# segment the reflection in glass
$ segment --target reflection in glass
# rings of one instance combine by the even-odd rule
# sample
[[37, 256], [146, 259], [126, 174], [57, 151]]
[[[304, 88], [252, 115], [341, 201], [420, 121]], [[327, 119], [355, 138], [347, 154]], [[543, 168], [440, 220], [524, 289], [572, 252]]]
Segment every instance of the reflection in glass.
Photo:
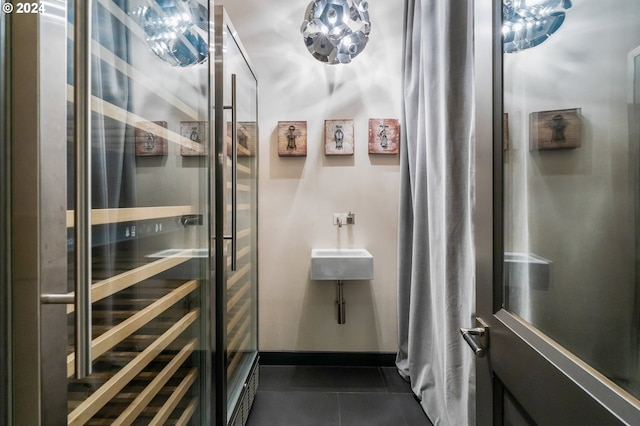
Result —
[[[504, 307], [637, 398], [640, 394], [640, 134], [638, 128], [640, 105], [640, 29], [637, 24], [640, 17], [640, 1], [620, 0], [615, 6], [596, 0], [585, 0], [557, 36], [559, 42], [546, 45], [544, 49], [531, 49], [524, 55], [503, 55], [505, 131], [509, 141], [504, 146]], [[559, 111], [580, 111], [580, 143], [570, 149], [545, 149], [536, 144], [536, 129], [544, 128], [550, 145], [567, 146], [573, 133], [569, 113]], [[535, 126], [535, 117], [547, 116]], [[550, 6], [563, 6], [558, 0]], [[538, 7], [550, 3], [539, 1]]]
[[133, 15], [146, 34], [146, 40], [152, 52], [166, 62], [174, 66], [185, 67], [205, 62], [207, 58], [207, 48], [206, 35], [208, 18], [207, 9], [195, 0], [148, 0], [147, 6], [141, 6], [133, 12]]
[[310, 53], [318, 60], [329, 64], [348, 63], [359, 54], [365, 48], [371, 28], [368, 11], [368, 2], [360, 0], [314, 0], [308, 5], [301, 29], [306, 45]]
[[[211, 378], [211, 348], [210, 289], [213, 284], [209, 266], [210, 170], [206, 156], [181, 157], [183, 147], [194, 148], [193, 140], [180, 134], [184, 123], [210, 123], [209, 96], [209, 76], [206, 67], [183, 67], [204, 60], [182, 44], [182, 38], [195, 31], [197, 14], [209, 15], [194, 1], [113, 0], [108, 2], [94, 1], [91, 79], [92, 110], [91, 125], [91, 221], [92, 248], [88, 251], [93, 279], [91, 328], [93, 339], [93, 375], [84, 379], [74, 379], [74, 311], [68, 307], [67, 351], [67, 417], [69, 425], [124, 424], [211, 424], [211, 393], [205, 385]], [[73, 224], [74, 142], [73, 131], [75, 120], [73, 98], [69, 97], [67, 104], [67, 163], [68, 195], [67, 228], [69, 292], [73, 289], [75, 251], [83, 248], [75, 240]], [[167, 50], [150, 52], [148, 34], [141, 31], [134, 13], [140, 13], [158, 31], [176, 31], [174, 45], [159, 32], [154, 42]], [[67, 87], [73, 89], [75, 73], [73, 58], [77, 38], [68, 37]], [[74, 2], [68, 0], [68, 35], [73, 35], [75, 24]], [[175, 67], [154, 60], [154, 53]], [[202, 32], [204, 46], [209, 42], [208, 32]], [[50, 392], [64, 392], [51, 383]], [[51, 327], [42, 334], [60, 332]], [[51, 419], [47, 424], [63, 424]]]
[[503, 0], [503, 24], [502, 31], [504, 52], [511, 53], [537, 46], [545, 41], [560, 28], [565, 19], [565, 10], [572, 6], [570, 0]]

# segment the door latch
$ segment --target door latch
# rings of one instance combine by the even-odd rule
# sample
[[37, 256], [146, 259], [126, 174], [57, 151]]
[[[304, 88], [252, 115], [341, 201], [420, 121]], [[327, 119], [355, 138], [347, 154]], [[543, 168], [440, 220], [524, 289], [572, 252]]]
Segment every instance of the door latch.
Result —
[[488, 342], [489, 326], [481, 319], [476, 317], [477, 326], [473, 328], [460, 328], [460, 332], [463, 338], [471, 348], [476, 356], [480, 358], [484, 357], [488, 348]]

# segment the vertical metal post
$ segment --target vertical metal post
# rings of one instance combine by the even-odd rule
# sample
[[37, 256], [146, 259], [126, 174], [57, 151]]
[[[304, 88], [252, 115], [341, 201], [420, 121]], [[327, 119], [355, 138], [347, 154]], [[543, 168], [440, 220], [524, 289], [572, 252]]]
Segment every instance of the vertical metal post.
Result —
[[345, 324], [346, 322], [345, 302], [343, 292], [343, 280], [337, 280], [337, 290], [338, 294], [337, 301], [338, 324]]
[[225, 195], [226, 187], [225, 172], [227, 165], [227, 157], [225, 135], [226, 135], [224, 95], [224, 57], [226, 33], [223, 8], [216, 5], [215, 10], [214, 39], [215, 44], [214, 55], [215, 64], [214, 69], [214, 121], [215, 125], [214, 146], [214, 193], [213, 197], [215, 206], [214, 216], [215, 296], [215, 315], [216, 339], [214, 359], [215, 399], [215, 425], [226, 425], [228, 421], [227, 414], [227, 325], [226, 261], [224, 254], [225, 250], [224, 221], [226, 214], [226, 199]]
[[232, 185], [232, 199], [231, 238], [231, 271], [237, 271], [237, 212], [238, 208], [237, 189], [237, 164], [238, 158], [237, 151], [238, 147], [237, 130], [237, 78], [236, 74], [231, 74], [231, 98], [232, 120], [232, 169], [231, 173]]
[[[10, 227], [9, 223], [10, 207], [10, 154], [9, 150], [11, 145], [7, 142], [0, 144], [0, 269], [0, 325], [0, 383], [0, 393], [4, 396], [0, 397], [0, 422], [12, 423], [10, 416], [11, 396], [10, 371], [12, 371], [10, 345], [11, 340], [10, 313], [10, 288], [9, 283], [11, 282], [9, 253], [10, 249]], [[0, 103], [2, 112], [0, 116], [0, 138], [5, 141], [9, 141], [10, 137], [7, 128], [10, 121], [10, 107], [5, 95], [8, 91], [5, 86], [8, 84], [6, 68], [6, 55], [5, 44], [7, 40], [5, 26], [6, 14], [1, 14], [0, 19]]]
[[74, 58], [74, 130], [75, 152], [75, 219], [74, 223], [75, 239], [75, 378], [83, 378], [91, 374], [91, 207], [91, 53], [90, 49], [92, 33], [91, 28], [91, 1], [74, 0], [74, 35], [75, 39]]

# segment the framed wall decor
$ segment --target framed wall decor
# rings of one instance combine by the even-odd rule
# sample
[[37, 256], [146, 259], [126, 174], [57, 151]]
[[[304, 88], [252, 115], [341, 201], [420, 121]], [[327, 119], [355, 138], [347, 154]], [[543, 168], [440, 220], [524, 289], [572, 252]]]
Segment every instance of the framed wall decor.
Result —
[[136, 156], [166, 156], [168, 148], [167, 133], [167, 121], [145, 121], [143, 122], [136, 122], [134, 135], [135, 143], [135, 152]]
[[279, 157], [305, 157], [307, 154], [307, 121], [279, 121], [277, 129], [278, 153]]
[[204, 121], [180, 121], [180, 135], [185, 138], [196, 144], [196, 149], [183, 145], [180, 148], [180, 156], [199, 156], [206, 155], [206, 144], [208, 139], [207, 128], [207, 123]]
[[398, 154], [399, 150], [400, 129], [399, 120], [397, 119], [369, 119], [369, 123], [368, 150], [369, 154]]
[[529, 118], [530, 150], [548, 150], [571, 149], [580, 147], [581, 143], [581, 108], [555, 110], [535, 112], [531, 113]]
[[237, 122], [238, 128], [237, 134], [238, 142], [238, 157], [247, 157], [254, 156], [255, 154], [257, 135], [257, 122]]
[[325, 120], [325, 155], [331, 156], [334, 155], [354, 155], [354, 122], [351, 118], [345, 120]]

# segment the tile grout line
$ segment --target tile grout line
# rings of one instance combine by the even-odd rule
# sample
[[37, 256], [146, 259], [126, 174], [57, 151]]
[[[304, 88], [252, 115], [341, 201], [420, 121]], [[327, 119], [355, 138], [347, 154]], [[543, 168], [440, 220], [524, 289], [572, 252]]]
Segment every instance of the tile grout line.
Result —
[[340, 405], [340, 399], [339, 394], [340, 393], [336, 392], [337, 406], [338, 422], [338, 426], [342, 426], [341, 414]]

